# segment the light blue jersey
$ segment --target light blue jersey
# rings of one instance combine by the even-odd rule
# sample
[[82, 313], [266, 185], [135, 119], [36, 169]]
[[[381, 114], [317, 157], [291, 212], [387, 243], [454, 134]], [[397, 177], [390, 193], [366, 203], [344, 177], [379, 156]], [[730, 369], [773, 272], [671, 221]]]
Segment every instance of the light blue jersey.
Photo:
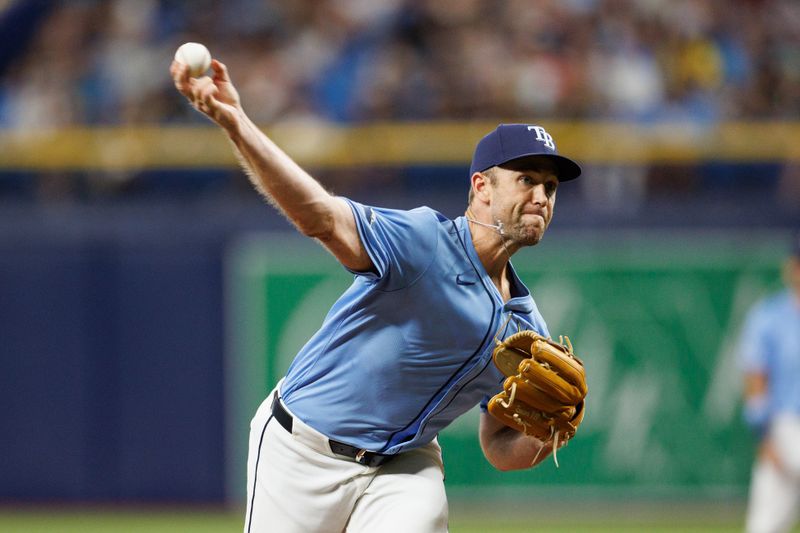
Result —
[[788, 289], [761, 301], [749, 314], [742, 332], [740, 347], [740, 357], [744, 372], [764, 373], [767, 375], [769, 396], [767, 400], [767, 412], [765, 418], [770, 419], [780, 413], [790, 413], [800, 416], [800, 384], [797, 379], [800, 375], [800, 303]]
[[511, 267], [512, 298], [505, 303], [484, 269], [473, 246], [469, 225], [462, 216], [452, 221], [426, 206], [409, 211], [369, 207], [350, 201], [361, 239], [377, 271], [372, 273], [357, 273], [353, 283], [332, 307], [319, 330], [297, 354], [283, 382], [280, 395], [293, 414], [328, 437], [364, 449], [391, 454], [426, 444], [454, 419], [501, 389], [503, 377], [491, 360], [496, 337], [502, 339], [521, 329], [530, 329], [549, 337], [547, 328], [528, 290]]

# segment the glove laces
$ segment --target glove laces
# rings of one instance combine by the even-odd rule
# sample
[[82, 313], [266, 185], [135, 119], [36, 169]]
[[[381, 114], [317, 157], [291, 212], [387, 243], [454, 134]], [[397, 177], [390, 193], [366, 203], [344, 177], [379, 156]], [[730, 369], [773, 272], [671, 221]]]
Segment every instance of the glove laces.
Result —
[[[552, 451], [554, 462], [556, 468], [560, 468], [560, 466], [557, 457], [557, 452], [559, 445], [559, 431], [551, 427], [551, 434], [550, 439], [552, 439]], [[544, 444], [539, 449], [531, 463], [531, 467], [535, 465], [542, 452], [545, 448]]]

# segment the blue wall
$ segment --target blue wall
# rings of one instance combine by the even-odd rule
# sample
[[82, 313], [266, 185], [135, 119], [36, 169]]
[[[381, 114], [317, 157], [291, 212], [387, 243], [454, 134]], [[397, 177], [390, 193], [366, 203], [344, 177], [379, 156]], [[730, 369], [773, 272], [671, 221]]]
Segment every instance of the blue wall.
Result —
[[0, 390], [3, 436], [0, 443], [0, 498], [15, 500], [139, 500], [220, 501], [223, 496], [223, 348], [221, 268], [222, 240], [201, 230], [197, 236], [175, 234], [175, 226], [156, 233], [146, 228], [137, 232], [134, 222], [115, 234], [81, 233], [75, 219], [64, 227], [21, 238], [6, 237], [0, 241], [0, 361], [3, 375]]

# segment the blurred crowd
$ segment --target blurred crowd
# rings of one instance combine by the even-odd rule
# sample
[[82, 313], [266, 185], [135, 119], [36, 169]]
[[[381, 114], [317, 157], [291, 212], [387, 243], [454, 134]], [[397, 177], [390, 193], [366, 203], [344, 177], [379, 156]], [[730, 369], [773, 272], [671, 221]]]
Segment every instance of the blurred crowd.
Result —
[[75, 0], [67, 1], [0, 2], [3, 52], [0, 63], [0, 127], [33, 128], [78, 124], [176, 123], [201, 120], [175, 95], [167, 70], [175, 50], [183, 41], [201, 41], [228, 66], [249, 113], [258, 123], [307, 117], [344, 122], [358, 121], [538, 117], [636, 120], [689, 119], [697, 121], [766, 118], [797, 119], [800, 115], [800, 2], [793, 0], [120, 0]]

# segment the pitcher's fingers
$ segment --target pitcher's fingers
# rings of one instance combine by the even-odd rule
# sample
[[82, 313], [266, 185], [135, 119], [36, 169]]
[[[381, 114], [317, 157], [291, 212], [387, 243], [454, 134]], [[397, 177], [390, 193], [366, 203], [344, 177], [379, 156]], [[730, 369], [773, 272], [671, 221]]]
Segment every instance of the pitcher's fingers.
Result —
[[173, 81], [177, 81], [179, 66], [180, 65], [177, 61], [173, 60], [170, 65], [169, 67], [169, 71]]
[[187, 97], [191, 97], [191, 92], [189, 72], [188, 66], [182, 63], [173, 60], [173, 61], [170, 67], [170, 71], [175, 86], [180, 93]]
[[217, 102], [216, 97], [219, 93], [219, 89], [213, 83], [209, 83], [201, 88], [198, 96], [200, 101], [204, 103], [209, 109], [213, 109], [217, 106]]
[[189, 79], [189, 69], [187, 65], [173, 60], [170, 66], [170, 72], [174, 81], [177, 85], [180, 81], [184, 83]]
[[217, 81], [230, 82], [230, 79], [226, 65], [216, 59], [212, 59], [211, 66], [212, 70], [214, 73], [214, 79]]
[[209, 87], [216, 88], [212, 79], [208, 76], [204, 76], [199, 78], [193, 78], [190, 80], [191, 86], [192, 98], [198, 101], [203, 100], [205, 91], [209, 90]]

